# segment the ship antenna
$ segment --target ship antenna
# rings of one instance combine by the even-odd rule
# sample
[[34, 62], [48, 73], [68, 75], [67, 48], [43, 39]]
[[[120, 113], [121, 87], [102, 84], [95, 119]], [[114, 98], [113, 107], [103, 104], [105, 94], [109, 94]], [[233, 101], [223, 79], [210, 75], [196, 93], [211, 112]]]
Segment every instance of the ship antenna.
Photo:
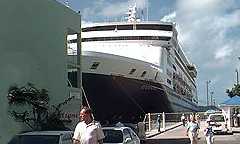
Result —
[[137, 9], [136, 4], [135, 2], [134, 6], [131, 7], [130, 5], [129, 8], [127, 15], [128, 13], [128, 18], [127, 16], [128, 22], [136, 22], [137, 20], [137, 16], [136, 18]]
[[149, 9], [149, 4], [148, 0], [146, 1], [147, 11], [147, 22], [149, 19], [148, 15], [149, 16], [148, 14], [150, 12], [148, 11]]

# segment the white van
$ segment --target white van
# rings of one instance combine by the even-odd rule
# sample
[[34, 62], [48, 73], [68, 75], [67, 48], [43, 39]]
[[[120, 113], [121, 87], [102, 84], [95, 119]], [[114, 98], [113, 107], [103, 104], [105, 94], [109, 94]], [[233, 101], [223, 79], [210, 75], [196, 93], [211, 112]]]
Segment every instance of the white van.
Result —
[[227, 122], [228, 120], [224, 114], [220, 113], [214, 113], [216, 114], [211, 114], [209, 115], [207, 120], [210, 121], [210, 126], [211, 124], [214, 133], [225, 132], [226, 134], [229, 130], [229, 129], [227, 125]]

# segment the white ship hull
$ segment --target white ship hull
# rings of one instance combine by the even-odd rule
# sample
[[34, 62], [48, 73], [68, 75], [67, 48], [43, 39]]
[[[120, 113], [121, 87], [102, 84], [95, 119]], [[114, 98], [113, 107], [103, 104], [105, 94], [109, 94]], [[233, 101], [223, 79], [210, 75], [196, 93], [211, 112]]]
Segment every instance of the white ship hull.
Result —
[[[106, 120], [114, 122], [119, 120], [127, 122], [139, 121], [140, 116], [142, 118], [147, 113], [167, 112], [188, 111], [197, 111], [197, 105], [189, 100], [178, 95], [170, 88], [162, 83], [161, 84], [161, 80], [164, 79], [164, 74], [156, 67], [155, 67], [150, 63], [124, 57], [114, 55], [95, 52], [83, 52], [82, 62], [83, 78], [83, 86], [89, 102], [94, 112], [97, 119], [102, 121]], [[91, 67], [94, 62], [99, 62], [99, 65], [97, 69], [91, 69]], [[145, 77], [141, 77], [142, 71], [147, 69], [149, 71]], [[137, 69], [134, 73], [134, 75], [129, 74], [129, 72], [133, 67]], [[138, 119], [136, 120], [129, 119], [130, 116]], [[155, 76], [156, 72], [160, 72], [158, 76]]]

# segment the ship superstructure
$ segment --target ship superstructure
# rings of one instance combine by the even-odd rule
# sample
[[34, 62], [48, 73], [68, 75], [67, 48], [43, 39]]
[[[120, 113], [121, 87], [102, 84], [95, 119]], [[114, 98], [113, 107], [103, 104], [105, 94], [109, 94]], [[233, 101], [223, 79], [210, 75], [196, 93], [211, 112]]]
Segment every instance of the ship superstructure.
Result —
[[[98, 120], [125, 120], [131, 116], [133, 121], [148, 112], [163, 112], [186, 111], [197, 111], [197, 91], [195, 79], [197, 75], [196, 67], [188, 61], [178, 41], [176, 28], [174, 23], [162, 22], [142, 22], [137, 19], [135, 15], [136, 6], [129, 9], [128, 22], [119, 22], [97, 23], [86, 25], [82, 27], [82, 60], [83, 86], [88, 100]], [[76, 73], [72, 69], [69, 73], [69, 78], [72, 79]], [[70, 39], [68, 43], [74, 43], [76, 39]], [[71, 50], [69, 57], [75, 57]]]

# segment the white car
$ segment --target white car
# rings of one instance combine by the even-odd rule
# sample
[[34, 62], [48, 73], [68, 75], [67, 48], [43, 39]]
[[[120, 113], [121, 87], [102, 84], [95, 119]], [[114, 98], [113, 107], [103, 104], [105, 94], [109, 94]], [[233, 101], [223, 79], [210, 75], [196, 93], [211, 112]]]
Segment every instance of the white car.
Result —
[[136, 133], [130, 128], [128, 127], [104, 127], [102, 128], [104, 133], [105, 137], [103, 141], [104, 144], [140, 144], [140, 140]]
[[223, 132], [228, 132], [229, 130], [227, 126], [227, 119], [225, 115], [221, 113], [216, 114], [218, 113], [214, 114], [211, 114], [209, 115], [207, 120], [210, 121], [210, 126], [211, 124], [214, 133]]
[[8, 144], [72, 144], [72, 140], [73, 132], [71, 131], [35, 131], [31, 132], [28, 132], [16, 135]]

